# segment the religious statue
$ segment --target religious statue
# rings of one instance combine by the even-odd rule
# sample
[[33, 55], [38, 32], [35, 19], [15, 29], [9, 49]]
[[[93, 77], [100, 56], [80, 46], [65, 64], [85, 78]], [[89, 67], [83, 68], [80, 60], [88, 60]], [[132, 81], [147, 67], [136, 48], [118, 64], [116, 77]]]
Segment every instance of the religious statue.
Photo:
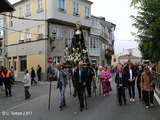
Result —
[[79, 20], [76, 24], [76, 29], [74, 35], [72, 39], [71, 48], [66, 47], [65, 51], [64, 49], [65, 54], [66, 62], [68, 62], [76, 64], [80, 61], [84, 61], [82, 62], [87, 63], [89, 62], [88, 55], [88, 51], [85, 45], [84, 37], [83, 36], [83, 32], [81, 27], [81, 23]]

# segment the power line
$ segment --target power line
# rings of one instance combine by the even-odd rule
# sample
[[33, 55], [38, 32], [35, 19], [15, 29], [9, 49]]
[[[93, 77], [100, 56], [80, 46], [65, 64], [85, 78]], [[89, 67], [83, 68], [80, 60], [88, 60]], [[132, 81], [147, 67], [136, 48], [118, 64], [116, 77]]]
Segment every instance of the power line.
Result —
[[[4, 31], [4, 29], [5, 29], [17, 32], [21, 33], [21, 31], [17, 30], [4, 27], [2, 27]], [[25, 33], [33, 35], [40, 35], [38, 34], [34, 33], [22, 32]], [[48, 35], [41, 35], [45, 37]]]
[[24, 20], [37, 21], [46, 21], [48, 20], [42, 19], [33, 19], [21, 17], [14, 16], [3, 14], [1, 12], [1, 15], [9, 17], [12, 17], [17, 19]]
[[126, 40], [122, 39], [118, 39], [114, 41], [124, 41], [128, 42], [129, 41], [133, 42], [137, 42], [141, 40]]

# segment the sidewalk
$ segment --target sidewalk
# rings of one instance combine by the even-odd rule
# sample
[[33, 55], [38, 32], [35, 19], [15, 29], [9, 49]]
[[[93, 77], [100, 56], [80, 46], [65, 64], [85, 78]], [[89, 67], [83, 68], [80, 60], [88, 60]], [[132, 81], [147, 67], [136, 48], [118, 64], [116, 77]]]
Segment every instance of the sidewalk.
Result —
[[154, 95], [159, 105], [160, 105], [160, 91], [156, 86], [155, 90], [154, 94], [155, 93]]

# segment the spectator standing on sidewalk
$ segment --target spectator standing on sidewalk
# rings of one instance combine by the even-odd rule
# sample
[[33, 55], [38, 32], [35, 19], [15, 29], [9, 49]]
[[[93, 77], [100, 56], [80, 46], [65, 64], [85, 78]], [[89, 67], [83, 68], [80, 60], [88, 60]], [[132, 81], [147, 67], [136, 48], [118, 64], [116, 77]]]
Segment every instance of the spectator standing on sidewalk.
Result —
[[41, 71], [42, 69], [40, 65], [38, 65], [37, 70], [38, 81], [41, 81]]
[[31, 82], [30, 73], [29, 75], [28, 70], [25, 70], [24, 73], [25, 74], [24, 77], [24, 82], [23, 80], [25, 94], [25, 99], [29, 99], [31, 96], [29, 92], [29, 87], [31, 86]]
[[47, 81], [50, 81], [50, 76], [52, 73], [52, 69], [50, 64], [49, 67], [47, 69]]
[[37, 84], [37, 81], [33, 78], [35, 78], [35, 71], [33, 67], [31, 69], [31, 85], [33, 85], [33, 82]]
[[12, 65], [11, 68], [11, 79], [12, 81], [11, 82], [13, 83], [15, 79], [14, 74], [14, 69]]

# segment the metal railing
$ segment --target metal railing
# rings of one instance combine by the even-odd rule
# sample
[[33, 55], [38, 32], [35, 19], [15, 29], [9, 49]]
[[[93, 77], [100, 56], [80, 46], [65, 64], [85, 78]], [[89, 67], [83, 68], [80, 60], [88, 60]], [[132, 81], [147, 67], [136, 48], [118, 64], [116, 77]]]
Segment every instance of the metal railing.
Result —
[[155, 83], [156, 89], [157, 87], [160, 91], [160, 73], [154, 72], [153, 72]]

